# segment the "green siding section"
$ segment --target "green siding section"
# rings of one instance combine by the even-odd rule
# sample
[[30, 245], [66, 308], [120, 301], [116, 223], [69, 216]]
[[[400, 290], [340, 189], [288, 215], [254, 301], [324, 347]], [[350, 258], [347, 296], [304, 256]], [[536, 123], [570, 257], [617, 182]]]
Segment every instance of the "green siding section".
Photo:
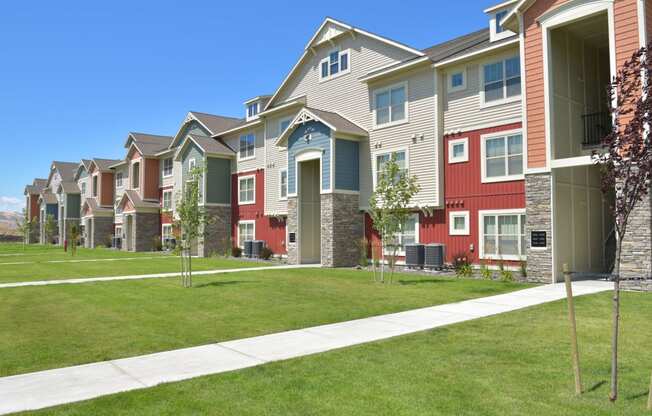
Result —
[[231, 162], [229, 159], [210, 157], [207, 160], [206, 183], [206, 203], [230, 204], [231, 192]]
[[[204, 163], [203, 157], [204, 159], [203, 153], [201, 150], [194, 142], [190, 141], [189, 145], [185, 148], [182, 154], [182, 181], [183, 185], [190, 178], [189, 169], [190, 160], [195, 159], [195, 166], [202, 167]], [[201, 186], [200, 188], [200, 194], [201, 192]]]
[[81, 198], [79, 194], [66, 194], [66, 213], [68, 218], [80, 218], [80, 202]]
[[347, 140], [337, 139], [335, 147], [335, 188], [341, 190], [359, 191], [359, 143]]
[[190, 134], [205, 136], [210, 136], [210, 133], [205, 129], [198, 123], [195, 121], [193, 121], [186, 126], [182, 132], [181, 138], [185, 139], [186, 136]]

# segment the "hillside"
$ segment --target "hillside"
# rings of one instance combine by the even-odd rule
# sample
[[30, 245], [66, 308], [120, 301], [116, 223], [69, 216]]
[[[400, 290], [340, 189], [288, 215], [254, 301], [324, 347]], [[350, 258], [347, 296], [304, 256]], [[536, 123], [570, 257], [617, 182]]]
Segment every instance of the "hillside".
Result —
[[0, 235], [5, 234], [18, 234], [16, 221], [21, 217], [21, 213], [10, 211], [0, 211]]

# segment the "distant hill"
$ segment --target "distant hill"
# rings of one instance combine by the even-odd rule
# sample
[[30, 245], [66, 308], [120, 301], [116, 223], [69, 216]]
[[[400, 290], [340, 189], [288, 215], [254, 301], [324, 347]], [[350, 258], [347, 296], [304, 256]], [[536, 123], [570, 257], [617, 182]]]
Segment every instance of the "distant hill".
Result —
[[17, 228], [17, 221], [20, 219], [21, 215], [20, 213], [11, 211], [0, 211], [0, 235], [4, 234], [15, 235], [19, 234]]

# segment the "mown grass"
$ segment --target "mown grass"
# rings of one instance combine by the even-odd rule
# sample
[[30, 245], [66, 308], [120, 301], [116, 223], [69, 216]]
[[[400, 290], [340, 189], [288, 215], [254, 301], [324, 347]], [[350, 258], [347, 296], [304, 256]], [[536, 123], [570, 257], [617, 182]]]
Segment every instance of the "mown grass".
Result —
[[[176, 272], [180, 270], [180, 258], [170, 254], [158, 252], [126, 252], [103, 248], [89, 249], [79, 248], [75, 257], [58, 246], [28, 245], [24, 247], [20, 244], [0, 244], [0, 283], [77, 278], [131, 275]], [[276, 263], [248, 261], [242, 261], [220, 257], [193, 258], [193, 271], [277, 265]]]
[[644, 410], [652, 366], [650, 322], [652, 318], [652, 296], [627, 292], [623, 296], [623, 318], [620, 371], [621, 379], [620, 399], [615, 405], [608, 402], [610, 319], [610, 294], [605, 293], [578, 298], [576, 302], [583, 379], [586, 392], [580, 397], [574, 397], [566, 307], [563, 301], [407, 336], [234, 372], [163, 385], [153, 388], [114, 395], [31, 413], [41, 415], [175, 415], [183, 414], [212, 415], [406, 415], [637, 415], [650, 414]]
[[371, 273], [353, 270], [328, 269], [250, 271], [195, 278], [195, 287], [183, 289], [176, 278], [0, 289], [0, 376], [131, 356], [348, 320], [491, 295], [526, 287], [518, 284], [400, 274], [398, 283], [390, 286], [373, 283]]

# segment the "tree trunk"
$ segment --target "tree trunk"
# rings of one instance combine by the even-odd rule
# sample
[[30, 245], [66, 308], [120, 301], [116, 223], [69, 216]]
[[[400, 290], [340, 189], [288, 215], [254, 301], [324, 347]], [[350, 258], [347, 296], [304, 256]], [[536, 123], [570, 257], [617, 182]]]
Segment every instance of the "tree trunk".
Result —
[[[188, 257], [188, 287], [192, 287], [192, 257], [191, 248], [189, 248]], [[191, 246], [189, 247], [192, 247], [192, 243]]]
[[610, 402], [616, 402], [618, 395], [618, 345], [620, 304], [620, 270], [622, 242], [622, 238], [619, 232], [616, 232], [616, 261], [614, 277], [614, 282], [612, 328], [612, 336], [611, 373], [611, 378], [609, 398]]
[[385, 252], [384, 248], [385, 244], [384, 238], [382, 238], [381, 241], [381, 265], [380, 263], [381, 270], [380, 275], [381, 273], [381, 283], [384, 283], [384, 279], [385, 259]]

